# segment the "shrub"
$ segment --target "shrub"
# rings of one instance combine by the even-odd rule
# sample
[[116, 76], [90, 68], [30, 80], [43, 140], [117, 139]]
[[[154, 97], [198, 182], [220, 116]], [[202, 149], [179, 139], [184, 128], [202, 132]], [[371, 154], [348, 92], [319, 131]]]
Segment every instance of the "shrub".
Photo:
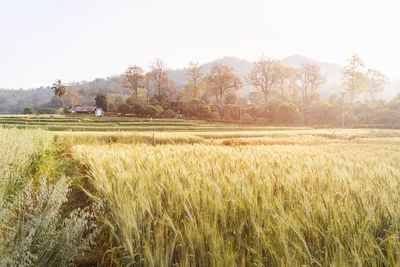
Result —
[[56, 110], [52, 108], [43, 108], [45, 109], [40, 109], [38, 112], [38, 113], [43, 114], [55, 114], [56, 112]]
[[230, 122], [234, 120], [230, 114], [231, 113], [226, 112], [223, 116], [223, 121]]
[[142, 115], [146, 113], [146, 109], [141, 105], [137, 103], [136, 103], [132, 105], [131, 104], [129, 111], [130, 109], [130, 112], [135, 114], [136, 115]]
[[34, 109], [31, 107], [26, 107], [23, 112], [25, 114], [35, 114], [36, 113]]
[[220, 119], [220, 115], [219, 112], [213, 111], [210, 115], [211, 119], [215, 120], [219, 120]]
[[163, 117], [169, 118], [172, 118], [176, 116], [177, 113], [170, 109], [169, 109], [165, 111], [164, 110]]
[[263, 117], [257, 117], [256, 121], [258, 124], [262, 124], [264, 125], [269, 123], [269, 120], [267, 118]]
[[121, 103], [118, 107], [117, 109], [118, 113], [120, 113], [124, 115], [126, 115], [129, 111], [130, 106], [129, 105], [125, 103]]
[[241, 122], [246, 123], [254, 123], [254, 119], [252, 118], [250, 114], [245, 114], [241, 116]]
[[[82, 210], [78, 209], [69, 214], [66, 218], [61, 217], [61, 207], [67, 200], [67, 194], [69, 191], [69, 182], [65, 179], [61, 179], [54, 185], [49, 185], [44, 176], [38, 190], [30, 183], [24, 191], [15, 202], [7, 206], [0, 206], [0, 214], [5, 215], [0, 217], [0, 222], [3, 227], [7, 226], [8, 232], [4, 235], [5, 239], [0, 240], [0, 264], [3, 266], [65, 266], [71, 264], [73, 260], [92, 244], [97, 233], [94, 229], [95, 225], [90, 223], [94, 218], [94, 214], [87, 209]], [[21, 221], [21, 217], [26, 218]]]
[[231, 118], [231, 120], [237, 120], [239, 119], [240, 107], [241, 106], [235, 105], [229, 105], [231, 104], [224, 106], [223, 112], [224, 114], [224, 118]]
[[210, 105], [204, 104], [200, 106], [199, 113], [200, 118], [210, 118], [211, 116], [211, 110], [209, 106]]
[[70, 111], [68, 107], [64, 107], [63, 112], [65, 114], [70, 114]]
[[151, 115], [149, 116], [154, 116], [161, 115], [163, 112], [163, 108], [162, 106], [154, 105], [150, 105], [146, 107], [146, 114]]

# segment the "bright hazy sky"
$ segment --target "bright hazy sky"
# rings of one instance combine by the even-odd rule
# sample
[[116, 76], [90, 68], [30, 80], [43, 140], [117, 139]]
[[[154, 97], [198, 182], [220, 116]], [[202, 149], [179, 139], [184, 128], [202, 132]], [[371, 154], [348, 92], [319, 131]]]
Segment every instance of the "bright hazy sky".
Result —
[[66, 82], [86, 80], [122, 73], [129, 65], [139, 64], [146, 69], [156, 57], [162, 58], [171, 69], [185, 67], [191, 59], [203, 63], [225, 56], [234, 56], [253, 61], [263, 54], [278, 59], [295, 54], [301, 54], [316, 60], [344, 64], [349, 56], [356, 51], [370, 68], [375, 68], [392, 78], [400, 78], [400, 0], [291, 0], [240, 1], [230, 0], [168, 0], [130, 0], [0, 0], [0, 88], [26, 88], [49, 85], [57, 78]]

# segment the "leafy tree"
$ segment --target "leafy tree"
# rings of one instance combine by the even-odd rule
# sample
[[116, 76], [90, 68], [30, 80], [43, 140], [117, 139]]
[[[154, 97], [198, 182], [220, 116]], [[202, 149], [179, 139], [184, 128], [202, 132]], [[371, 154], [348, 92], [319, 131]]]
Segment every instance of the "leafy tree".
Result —
[[64, 103], [62, 97], [66, 95], [67, 91], [67, 87], [63, 84], [61, 80], [57, 80], [52, 86], [51, 88], [54, 92], [55, 96], [56, 96], [61, 99], [62, 105], [63, 107], [64, 105]]
[[238, 91], [242, 87], [242, 83], [238, 76], [234, 72], [231, 66], [221, 64], [217, 64], [212, 67], [210, 72], [207, 76], [207, 86], [210, 91], [215, 94], [220, 106], [219, 109], [220, 113], [222, 113], [223, 107], [223, 99], [226, 93], [232, 90]]
[[262, 56], [259, 60], [253, 63], [253, 68], [250, 73], [246, 78], [247, 82], [256, 87], [259, 91], [263, 93], [264, 97], [264, 103], [266, 107], [268, 102], [268, 97], [272, 89], [278, 84], [279, 80], [279, 64], [276, 60]]
[[345, 89], [350, 95], [350, 102], [353, 103], [358, 94], [364, 92], [367, 88], [368, 84], [368, 80], [366, 76], [363, 72], [364, 67], [364, 63], [357, 54], [353, 54], [347, 61], [349, 64], [342, 69], [343, 81], [343, 85]]
[[108, 109], [107, 101], [107, 97], [101, 94], [97, 94], [97, 96], [95, 98], [95, 104], [96, 106], [101, 108], [105, 111], [109, 110]]
[[107, 105], [108, 111], [118, 112], [117, 111], [117, 110], [120, 104], [122, 104], [124, 102], [121, 96], [122, 95], [118, 95], [114, 94], [113, 95], [109, 95], [107, 98]]

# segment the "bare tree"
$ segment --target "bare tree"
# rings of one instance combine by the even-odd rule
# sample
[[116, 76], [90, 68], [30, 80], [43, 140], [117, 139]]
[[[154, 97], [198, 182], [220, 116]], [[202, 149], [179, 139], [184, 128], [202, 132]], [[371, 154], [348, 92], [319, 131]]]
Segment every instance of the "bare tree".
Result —
[[205, 89], [205, 81], [201, 66], [197, 63], [191, 61], [190, 63], [189, 61], [189, 66], [186, 70], [186, 74], [189, 80], [188, 81], [185, 85], [184, 89], [186, 94], [187, 95], [191, 98], [199, 98], [204, 91]]
[[143, 79], [144, 78], [143, 71], [141, 67], [135, 65], [135, 66], [128, 67], [128, 68], [125, 72], [125, 74], [124, 79], [122, 83], [122, 87], [132, 89], [135, 93], [135, 102], [139, 101], [138, 100], [138, 87], [139, 89], [142, 85]]
[[385, 75], [374, 69], [368, 69], [367, 73], [366, 74], [368, 81], [368, 86], [367, 88], [369, 96], [371, 100], [375, 99], [376, 95], [384, 90], [385, 85], [387, 84], [389, 80], [388, 79]]
[[228, 91], [233, 90], [237, 91], [242, 87], [242, 83], [239, 77], [235, 74], [233, 70], [230, 66], [222, 64], [217, 64], [212, 67], [210, 73], [206, 76], [207, 83], [207, 87], [211, 92], [215, 94], [220, 106], [220, 111], [222, 114], [223, 104], [223, 98]]
[[363, 72], [364, 64], [357, 54], [353, 54], [347, 61], [349, 64], [342, 69], [343, 81], [343, 85], [345, 89], [349, 94], [351, 103], [353, 103], [358, 94], [363, 92], [367, 89], [368, 83], [367, 77]]
[[144, 76], [143, 81], [143, 87], [145, 88], [146, 92], [146, 105], [149, 105], [149, 92], [152, 86], [152, 74], [151, 72], [147, 72]]
[[253, 68], [249, 75], [246, 77], [246, 81], [257, 88], [261, 92], [263, 93], [264, 97], [264, 103], [267, 107], [268, 97], [272, 89], [278, 84], [279, 80], [279, 64], [276, 60], [262, 56], [259, 60], [253, 63]]
[[152, 82], [157, 93], [158, 98], [160, 102], [166, 93], [166, 91], [168, 88], [169, 79], [168, 74], [166, 67], [164, 63], [161, 59], [156, 59], [152, 65], [151, 66], [151, 74]]
[[295, 76], [295, 70], [291, 67], [279, 64], [278, 64], [277, 68], [278, 70], [278, 86], [280, 90], [281, 94], [281, 100], [285, 99], [284, 98], [285, 91], [287, 91], [291, 89], [291, 81], [293, 76]]
[[297, 71], [298, 79], [300, 83], [300, 89], [302, 93], [303, 98], [303, 102], [306, 106], [313, 101], [313, 99], [322, 85], [325, 84], [326, 80], [320, 73], [320, 68], [315, 64], [302, 64], [301, 68]]

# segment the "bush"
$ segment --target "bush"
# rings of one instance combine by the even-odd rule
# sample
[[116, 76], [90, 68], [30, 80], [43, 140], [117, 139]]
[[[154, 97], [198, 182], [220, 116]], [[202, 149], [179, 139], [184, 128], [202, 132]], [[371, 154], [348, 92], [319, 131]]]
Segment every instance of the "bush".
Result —
[[[1, 266], [66, 266], [72, 263], [75, 257], [79, 255], [93, 243], [96, 236], [95, 225], [90, 223], [95, 218], [93, 213], [86, 209], [81, 210], [77, 209], [72, 212], [66, 218], [61, 217], [62, 206], [67, 200], [67, 195], [70, 189], [70, 182], [66, 179], [61, 179], [54, 185], [48, 184], [44, 176], [38, 189], [37, 189], [30, 183], [24, 191], [11, 206], [0, 207], [0, 213], [4, 215], [0, 218], [0, 222], [8, 227], [7, 235], [2, 236], [6, 238], [0, 241], [0, 261]], [[20, 221], [22, 211], [26, 219]], [[18, 221], [18, 224], [11, 223]]]
[[121, 103], [118, 107], [117, 109], [118, 113], [120, 113], [124, 115], [126, 115], [129, 111], [130, 107], [129, 105], [125, 103]]
[[70, 109], [68, 107], [64, 107], [63, 112], [65, 114], [70, 114]]
[[300, 115], [299, 110], [297, 106], [293, 104], [289, 103], [281, 103], [279, 107], [279, 121], [289, 123], [293, 123], [300, 119]]
[[163, 117], [169, 118], [172, 118], [176, 116], [177, 113], [170, 109], [169, 109], [165, 111], [164, 110]]
[[210, 105], [204, 104], [200, 106], [199, 113], [200, 118], [210, 118], [211, 116], [211, 110], [209, 106]]
[[150, 105], [146, 107], [146, 114], [151, 116], [155, 116], [160, 115], [162, 114], [164, 110], [162, 106], [156, 105]]
[[257, 117], [256, 121], [258, 124], [262, 124], [264, 125], [269, 123], [269, 120], [267, 118], [263, 117]]
[[236, 105], [229, 105], [231, 104], [224, 106], [223, 112], [224, 114], [223, 118], [231, 118], [231, 120], [239, 120], [240, 106]]
[[55, 114], [56, 112], [56, 110], [52, 108], [43, 108], [45, 109], [40, 109], [39, 112], [41, 114]]
[[253, 118], [260, 117], [265, 117], [266, 115], [266, 111], [264, 106], [260, 105], [248, 105], [242, 108], [242, 114], [250, 114]]
[[240, 121], [244, 123], [254, 123], [254, 121], [253, 117], [249, 114], [245, 114], [241, 116], [241, 120]]
[[219, 120], [220, 118], [220, 114], [218, 112], [212, 111], [214, 112], [211, 112], [210, 116], [212, 120]]
[[230, 122], [234, 120], [230, 114], [231, 113], [226, 113], [224, 114], [222, 119], [224, 120], [222, 121]]
[[157, 115], [161, 115], [164, 111], [164, 108], [163, 107], [159, 105], [155, 105], [154, 108], [155, 106], [156, 113]]
[[136, 115], [144, 115], [146, 112], [146, 108], [141, 105], [137, 103], [136, 103], [130, 106], [130, 112], [135, 114]]
[[25, 114], [35, 114], [36, 113], [34, 109], [31, 107], [26, 107], [23, 112]]

